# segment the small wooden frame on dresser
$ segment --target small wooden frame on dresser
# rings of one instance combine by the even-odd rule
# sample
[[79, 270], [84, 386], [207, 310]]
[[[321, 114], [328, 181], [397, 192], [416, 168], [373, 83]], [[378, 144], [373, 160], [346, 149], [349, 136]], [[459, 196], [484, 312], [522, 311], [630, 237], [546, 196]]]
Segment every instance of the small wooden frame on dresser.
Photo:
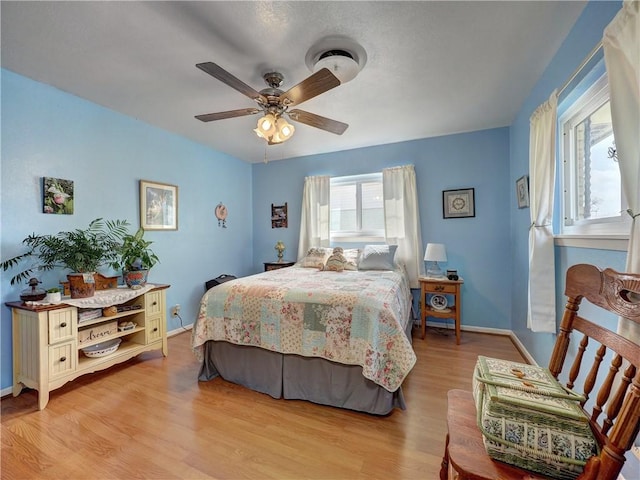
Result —
[[[24, 387], [38, 390], [38, 409], [45, 409], [49, 399], [49, 392], [83, 375], [105, 369], [130, 359], [143, 352], [160, 349], [165, 357], [168, 353], [166, 327], [166, 304], [165, 291], [170, 285], [155, 285], [152, 289], [124, 303], [129, 308], [112, 316], [103, 316], [84, 322], [78, 322], [78, 308], [64, 303], [53, 305], [27, 305], [23, 302], [6, 302], [12, 311], [13, 367], [13, 396], [18, 396]], [[137, 324], [134, 328], [117, 332], [94, 340], [86, 341], [80, 346], [79, 330], [115, 321], [127, 320]], [[116, 338], [122, 339], [119, 349], [107, 356], [90, 358], [81, 353], [82, 348]]]

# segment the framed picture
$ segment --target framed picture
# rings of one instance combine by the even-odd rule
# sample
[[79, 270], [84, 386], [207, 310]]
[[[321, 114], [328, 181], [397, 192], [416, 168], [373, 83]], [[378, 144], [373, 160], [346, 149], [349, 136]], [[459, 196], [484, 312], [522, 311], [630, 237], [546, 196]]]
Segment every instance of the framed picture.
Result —
[[271, 216], [272, 228], [288, 228], [287, 211], [287, 202], [283, 205], [277, 206], [271, 203]]
[[467, 189], [447, 190], [443, 191], [443, 218], [456, 218], [475, 217], [474, 188], [465, 188]]
[[529, 185], [528, 176], [524, 175], [516, 181], [516, 192], [518, 208], [520, 209], [529, 207], [530, 200], [529, 199]]
[[141, 226], [144, 230], [177, 230], [178, 226], [178, 186], [143, 180], [140, 180], [140, 204]]
[[50, 177], [43, 177], [43, 213], [48, 214], [74, 214], [74, 181]]

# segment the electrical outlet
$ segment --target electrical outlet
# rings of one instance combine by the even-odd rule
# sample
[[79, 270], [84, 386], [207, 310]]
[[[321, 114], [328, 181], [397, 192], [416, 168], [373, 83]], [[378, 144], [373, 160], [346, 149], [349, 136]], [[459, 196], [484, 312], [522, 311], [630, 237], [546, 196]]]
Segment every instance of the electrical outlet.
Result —
[[180, 310], [180, 306], [181, 305], [177, 304], [176, 305], [172, 307], [171, 312], [172, 316], [175, 317], [179, 315]]

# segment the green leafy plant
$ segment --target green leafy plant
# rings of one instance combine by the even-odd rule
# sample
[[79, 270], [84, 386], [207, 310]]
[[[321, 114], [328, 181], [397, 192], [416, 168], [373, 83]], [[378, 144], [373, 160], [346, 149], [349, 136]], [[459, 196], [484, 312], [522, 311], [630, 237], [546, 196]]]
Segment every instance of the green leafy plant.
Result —
[[143, 239], [145, 230], [140, 227], [134, 235], [127, 234], [122, 237], [122, 243], [118, 249], [119, 259], [110, 265], [115, 269], [122, 269], [126, 271], [147, 270], [152, 268], [159, 260], [156, 254], [152, 251], [150, 247], [153, 242]]
[[46, 290], [47, 293], [59, 293], [61, 291], [60, 288], [55, 287]]
[[35, 259], [34, 263], [14, 276], [11, 280], [11, 284], [18, 283], [31, 277], [35, 271], [47, 271], [56, 268], [65, 268], [77, 273], [86, 273], [95, 272], [101, 265], [109, 265], [118, 260], [121, 241], [127, 234], [128, 221], [123, 220], [105, 221], [100, 217], [90, 222], [88, 228], [62, 232], [52, 235], [41, 235], [31, 234], [21, 242], [29, 248], [27, 252], [2, 262], [3, 271], [11, 270], [26, 261]]

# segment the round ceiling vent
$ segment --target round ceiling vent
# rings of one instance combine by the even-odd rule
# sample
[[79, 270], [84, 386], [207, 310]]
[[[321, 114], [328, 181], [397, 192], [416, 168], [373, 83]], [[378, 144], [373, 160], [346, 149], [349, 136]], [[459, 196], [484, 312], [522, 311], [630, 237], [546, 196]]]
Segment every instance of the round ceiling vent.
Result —
[[340, 80], [341, 84], [345, 83], [355, 78], [366, 63], [367, 57], [364, 48], [349, 38], [340, 36], [331, 36], [321, 40], [309, 49], [305, 58], [305, 62], [307, 66], [311, 71], [316, 72], [323, 68], [327, 68]]

